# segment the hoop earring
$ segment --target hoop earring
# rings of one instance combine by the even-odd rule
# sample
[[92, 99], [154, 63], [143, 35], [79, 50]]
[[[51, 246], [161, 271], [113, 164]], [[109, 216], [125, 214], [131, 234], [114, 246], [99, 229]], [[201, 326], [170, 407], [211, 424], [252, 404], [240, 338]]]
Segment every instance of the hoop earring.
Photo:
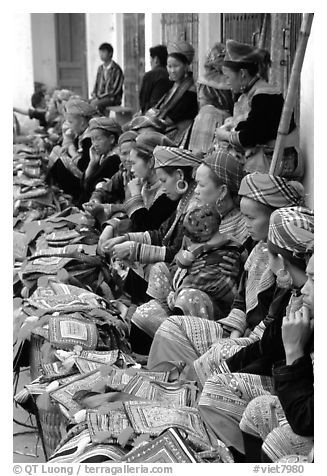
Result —
[[184, 180], [181, 179], [176, 182], [176, 190], [178, 194], [183, 195], [188, 189], [188, 183]]

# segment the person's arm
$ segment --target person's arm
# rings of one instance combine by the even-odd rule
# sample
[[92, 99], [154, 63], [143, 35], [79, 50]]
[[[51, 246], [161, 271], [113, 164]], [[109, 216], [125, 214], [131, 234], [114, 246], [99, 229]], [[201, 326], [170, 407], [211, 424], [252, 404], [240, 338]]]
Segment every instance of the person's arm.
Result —
[[314, 432], [314, 388], [313, 365], [310, 355], [304, 355], [288, 365], [285, 362], [279, 363], [273, 368], [274, 385], [275, 391], [280, 401], [286, 416], [288, 422], [295, 433], [302, 436], [313, 436]]
[[100, 78], [101, 70], [101, 66], [99, 66], [97, 71], [96, 78], [94, 86], [92, 93], [92, 98], [96, 98], [97, 96], [98, 87]]
[[238, 132], [238, 140], [243, 148], [253, 147], [260, 144], [264, 144], [276, 138], [284, 101], [282, 95], [257, 94], [252, 98], [251, 108], [247, 120], [239, 123], [236, 128]]
[[15, 107], [13, 107], [13, 111], [20, 114], [24, 115], [29, 116], [29, 113], [31, 109], [29, 108], [30, 109], [26, 109]]
[[125, 210], [131, 221], [132, 225], [132, 231], [138, 231], [155, 230], [167, 219], [172, 215], [176, 209], [177, 203], [169, 199], [165, 194], [161, 194], [148, 210], [145, 206], [141, 194], [138, 194], [125, 201]]
[[223, 327], [232, 332], [234, 332], [233, 337], [239, 337], [243, 335], [245, 331], [247, 326], [246, 317], [246, 307], [245, 296], [247, 280], [247, 272], [243, 271], [239, 285], [238, 290], [233, 302], [231, 311], [227, 317], [220, 320], [219, 322]]

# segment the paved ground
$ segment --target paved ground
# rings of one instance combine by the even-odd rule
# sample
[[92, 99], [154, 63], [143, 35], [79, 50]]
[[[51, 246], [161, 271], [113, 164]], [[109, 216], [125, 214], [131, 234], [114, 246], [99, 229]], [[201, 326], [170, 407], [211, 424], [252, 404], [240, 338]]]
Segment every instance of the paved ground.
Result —
[[[37, 432], [33, 432], [33, 429], [25, 427], [13, 422], [13, 463], [40, 463], [45, 462], [41, 441], [38, 437]], [[19, 406], [14, 405], [13, 416], [14, 420], [24, 423], [35, 426], [35, 417], [31, 420], [28, 413]], [[17, 392], [26, 384], [30, 382], [29, 370], [21, 372], [18, 385]]]

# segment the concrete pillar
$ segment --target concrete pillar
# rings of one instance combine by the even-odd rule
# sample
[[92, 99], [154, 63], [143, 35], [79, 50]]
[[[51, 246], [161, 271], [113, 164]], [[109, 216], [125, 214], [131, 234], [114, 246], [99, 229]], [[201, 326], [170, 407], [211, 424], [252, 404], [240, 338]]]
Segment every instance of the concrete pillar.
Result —
[[33, 57], [34, 80], [44, 83], [47, 87], [52, 88], [57, 86], [56, 42], [55, 25], [55, 17], [54, 13], [31, 13], [31, 20], [32, 35]]
[[221, 13], [199, 13], [199, 45], [198, 50], [199, 78], [203, 73], [203, 67], [206, 55], [208, 51], [212, 46], [215, 42], [219, 42], [221, 39]]
[[307, 196], [307, 205], [313, 208], [314, 204], [314, 34], [315, 20], [314, 18], [310, 36], [308, 42], [301, 74], [300, 107], [300, 146], [305, 159], [305, 179], [304, 184]]
[[145, 72], [151, 69], [150, 63], [149, 48], [156, 45], [161, 44], [162, 39], [161, 38], [161, 13], [154, 13], [146, 12], [145, 15]]
[[[12, 49], [15, 53], [15, 59], [12, 63], [13, 70], [11, 76], [13, 79], [13, 105], [17, 107], [26, 108], [31, 107], [31, 96], [34, 91], [33, 62], [32, 53], [31, 13], [15, 13], [13, 16], [13, 27], [14, 33], [12, 37], [13, 41]], [[23, 129], [34, 127], [39, 123], [35, 121], [31, 121], [28, 117], [19, 114], [17, 117]]]

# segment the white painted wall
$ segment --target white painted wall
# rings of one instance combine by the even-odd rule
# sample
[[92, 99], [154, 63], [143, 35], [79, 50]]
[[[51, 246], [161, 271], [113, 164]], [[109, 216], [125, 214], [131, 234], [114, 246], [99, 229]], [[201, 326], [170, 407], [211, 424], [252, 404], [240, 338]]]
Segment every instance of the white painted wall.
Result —
[[315, 20], [314, 20], [308, 42], [303, 65], [301, 75], [301, 86], [300, 125], [300, 146], [305, 158], [305, 179], [304, 184], [307, 196], [307, 205], [313, 208], [314, 204], [314, 24]]
[[204, 70], [203, 67], [206, 55], [215, 42], [220, 41], [221, 33], [221, 25], [220, 14], [216, 13], [199, 13], [199, 40], [198, 55], [199, 73], [199, 77], [203, 75]]
[[[13, 41], [13, 48], [15, 56], [15, 61], [12, 62], [13, 74], [13, 105], [22, 108], [27, 108], [31, 107], [31, 96], [34, 91], [33, 64], [32, 51], [31, 18], [30, 13], [15, 13], [13, 16], [13, 33], [12, 37]], [[32, 121], [27, 117], [19, 114], [17, 117], [23, 129], [36, 126], [38, 122], [34, 120]]]
[[32, 37], [33, 57], [34, 81], [42, 82], [47, 86], [51, 88], [56, 87], [57, 83], [56, 47], [55, 40], [55, 24], [54, 13], [31, 13]]
[[100, 45], [105, 42], [112, 44], [114, 51], [113, 59], [121, 65], [120, 60], [121, 56], [118, 50], [123, 49], [120, 45], [118, 49], [116, 32], [117, 34], [116, 16], [117, 14], [113, 13], [86, 13], [86, 37], [87, 51], [86, 55], [87, 61], [87, 74], [89, 93], [92, 91], [96, 76], [97, 68], [101, 63], [98, 49]]
[[149, 71], [151, 68], [150, 64], [150, 60], [149, 49], [153, 46], [160, 45], [162, 40], [161, 37], [161, 13], [155, 13], [145, 12], [145, 71]]

